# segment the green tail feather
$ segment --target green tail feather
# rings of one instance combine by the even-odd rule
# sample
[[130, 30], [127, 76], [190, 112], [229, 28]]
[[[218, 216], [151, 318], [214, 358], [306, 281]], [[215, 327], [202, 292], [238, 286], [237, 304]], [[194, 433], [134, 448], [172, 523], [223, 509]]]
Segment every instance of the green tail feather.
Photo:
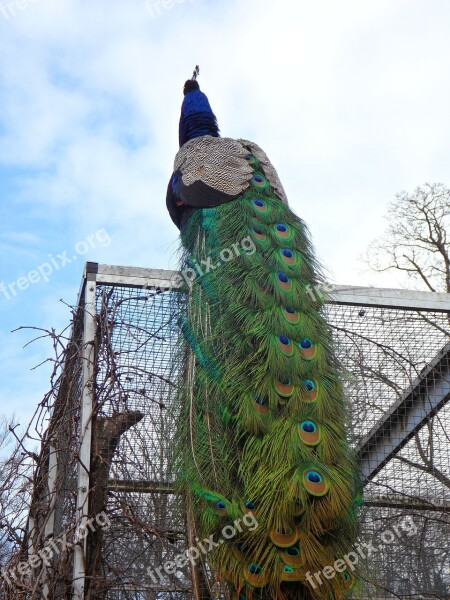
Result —
[[[306, 227], [272, 192], [263, 172], [259, 173], [263, 181], [257, 190], [250, 188], [237, 200], [212, 209], [199, 209], [191, 216], [181, 235], [184, 251], [182, 267], [199, 273], [190, 286], [182, 327], [188, 349], [183, 379], [182, 410], [178, 428], [178, 479], [180, 487], [192, 496], [197, 537], [224, 539], [208, 556], [208, 561], [236, 599], [344, 598], [354, 581], [354, 573], [338, 573], [314, 589], [305, 576], [332, 564], [353, 549], [356, 532], [355, 502], [359, 497], [356, 466], [346, 440], [346, 419], [341, 376], [334, 357], [330, 332], [322, 313], [321, 301], [311, 292], [321, 281]], [[243, 522], [229, 541], [221, 535], [224, 526]], [[258, 524], [246, 528], [245, 521]]]

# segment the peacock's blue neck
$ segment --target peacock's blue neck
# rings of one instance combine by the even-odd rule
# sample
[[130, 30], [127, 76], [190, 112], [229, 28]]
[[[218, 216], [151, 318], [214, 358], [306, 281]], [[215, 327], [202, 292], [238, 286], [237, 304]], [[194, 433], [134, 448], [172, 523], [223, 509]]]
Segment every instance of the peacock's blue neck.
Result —
[[215, 137], [219, 137], [219, 129], [217, 120], [211, 108], [208, 100], [205, 94], [198, 89], [194, 89], [185, 94], [181, 114], [179, 128], [179, 142], [181, 146], [188, 141], [197, 137], [208, 135]]
[[207, 135], [215, 137], [219, 137], [219, 129], [214, 115], [206, 113], [196, 113], [182, 119], [180, 126], [180, 137], [179, 141], [181, 146], [188, 141], [195, 138]]

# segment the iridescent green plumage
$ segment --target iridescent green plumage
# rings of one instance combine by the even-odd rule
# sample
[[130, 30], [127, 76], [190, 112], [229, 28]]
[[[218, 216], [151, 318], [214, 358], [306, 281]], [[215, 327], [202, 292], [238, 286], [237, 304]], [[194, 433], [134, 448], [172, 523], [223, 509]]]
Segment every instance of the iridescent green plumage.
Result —
[[356, 528], [354, 501], [356, 493], [356, 465], [346, 442], [345, 413], [341, 377], [334, 357], [330, 332], [322, 312], [321, 295], [310, 293], [321, 281], [306, 227], [274, 193], [258, 158], [249, 156], [254, 172], [248, 188], [237, 200], [214, 207], [195, 210], [182, 230], [184, 253], [181, 269], [189, 273], [190, 283], [182, 327], [188, 348], [183, 376], [182, 409], [178, 432], [178, 481], [183, 491], [191, 495], [197, 537], [221, 539], [221, 530], [251, 512], [259, 525], [251, 530], [245, 527], [212, 551], [207, 560], [236, 598], [343, 598], [354, 577], [341, 572], [314, 589], [306, 580], [306, 572], [314, 573], [347, 554], [354, 543]]
[[[188, 288], [181, 304], [180, 326], [184, 337], [184, 364], [180, 378], [180, 416], [174, 437], [178, 486], [192, 512], [193, 540], [215, 540], [206, 558], [210, 570], [236, 600], [342, 599], [355, 580], [351, 565], [337, 562], [352, 550], [356, 534], [355, 498], [358, 494], [357, 469], [346, 440], [346, 421], [341, 376], [334, 357], [330, 332], [323, 315], [323, 296], [316, 288], [322, 282], [304, 223], [290, 211], [282, 184], [264, 151], [251, 141], [220, 138], [216, 119], [196, 80], [185, 83], [180, 123], [180, 144], [167, 194], [167, 205], [171, 218], [180, 229], [184, 252], [181, 267]], [[311, 575], [336, 564], [334, 575], [316, 580]]]

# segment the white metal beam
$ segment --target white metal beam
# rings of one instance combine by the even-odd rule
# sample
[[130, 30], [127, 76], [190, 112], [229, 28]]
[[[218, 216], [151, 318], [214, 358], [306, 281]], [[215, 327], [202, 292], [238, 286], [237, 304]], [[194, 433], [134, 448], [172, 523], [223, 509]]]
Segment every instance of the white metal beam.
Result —
[[[94, 273], [87, 273], [84, 289], [84, 325], [82, 349], [82, 397], [79, 457], [77, 488], [76, 533], [82, 530], [88, 518], [92, 431], [92, 420], [94, 401], [94, 383], [93, 379], [94, 369], [95, 349], [94, 345], [96, 330], [96, 303], [95, 299], [96, 285]], [[73, 586], [73, 600], [84, 600], [85, 591], [86, 537], [82, 537], [74, 547]]]
[[450, 294], [411, 290], [384, 288], [361, 287], [344, 285], [337, 285], [331, 288], [330, 295], [330, 299], [334, 302], [341, 304], [373, 306], [378, 307], [395, 308], [417, 310], [428, 310], [444, 312], [450, 311]]
[[[427, 310], [445, 312], [450, 312], [450, 294], [411, 290], [385, 288], [363, 287], [344, 285], [334, 285], [328, 284], [330, 301], [339, 304], [357, 305], [418, 310]], [[101, 264], [97, 263], [86, 263], [86, 274], [95, 272], [98, 283], [131, 287], [168, 290], [180, 288], [182, 280], [178, 271]], [[319, 294], [322, 289], [318, 289]]]

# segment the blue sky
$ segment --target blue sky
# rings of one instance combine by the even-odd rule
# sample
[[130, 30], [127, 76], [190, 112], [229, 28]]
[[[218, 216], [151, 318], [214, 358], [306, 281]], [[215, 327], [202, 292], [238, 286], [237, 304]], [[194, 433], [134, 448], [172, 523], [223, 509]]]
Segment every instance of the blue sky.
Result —
[[52, 352], [48, 341], [22, 349], [32, 332], [9, 333], [20, 325], [62, 329], [70, 317], [63, 302], [75, 303], [85, 260], [146, 267], [176, 268], [177, 231], [165, 211], [165, 191], [177, 146], [177, 127], [183, 84], [197, 62], [201, 68], [200, 85], [208, 95], [224, 135], [252, 139], [264, 148], [279, 171], [293, 209], [309, 223], [318, 253], [338, 284], [402, 286], [400, 279], [366, 273], [358, 260], [372, 238], [382, 234], [387, 203], [402, 189], [410, 190], [427, 181], [449, 183], [450, 53], [448, 42], [450, 7], [448, 0], [315, 0], [239, 0], [163, 0], [0, 0], [0, 281], [7, 292], [0, 292], [0, 412], [15, 413], [24, 424], [48, 387], [48, 368], [29, 370]]

